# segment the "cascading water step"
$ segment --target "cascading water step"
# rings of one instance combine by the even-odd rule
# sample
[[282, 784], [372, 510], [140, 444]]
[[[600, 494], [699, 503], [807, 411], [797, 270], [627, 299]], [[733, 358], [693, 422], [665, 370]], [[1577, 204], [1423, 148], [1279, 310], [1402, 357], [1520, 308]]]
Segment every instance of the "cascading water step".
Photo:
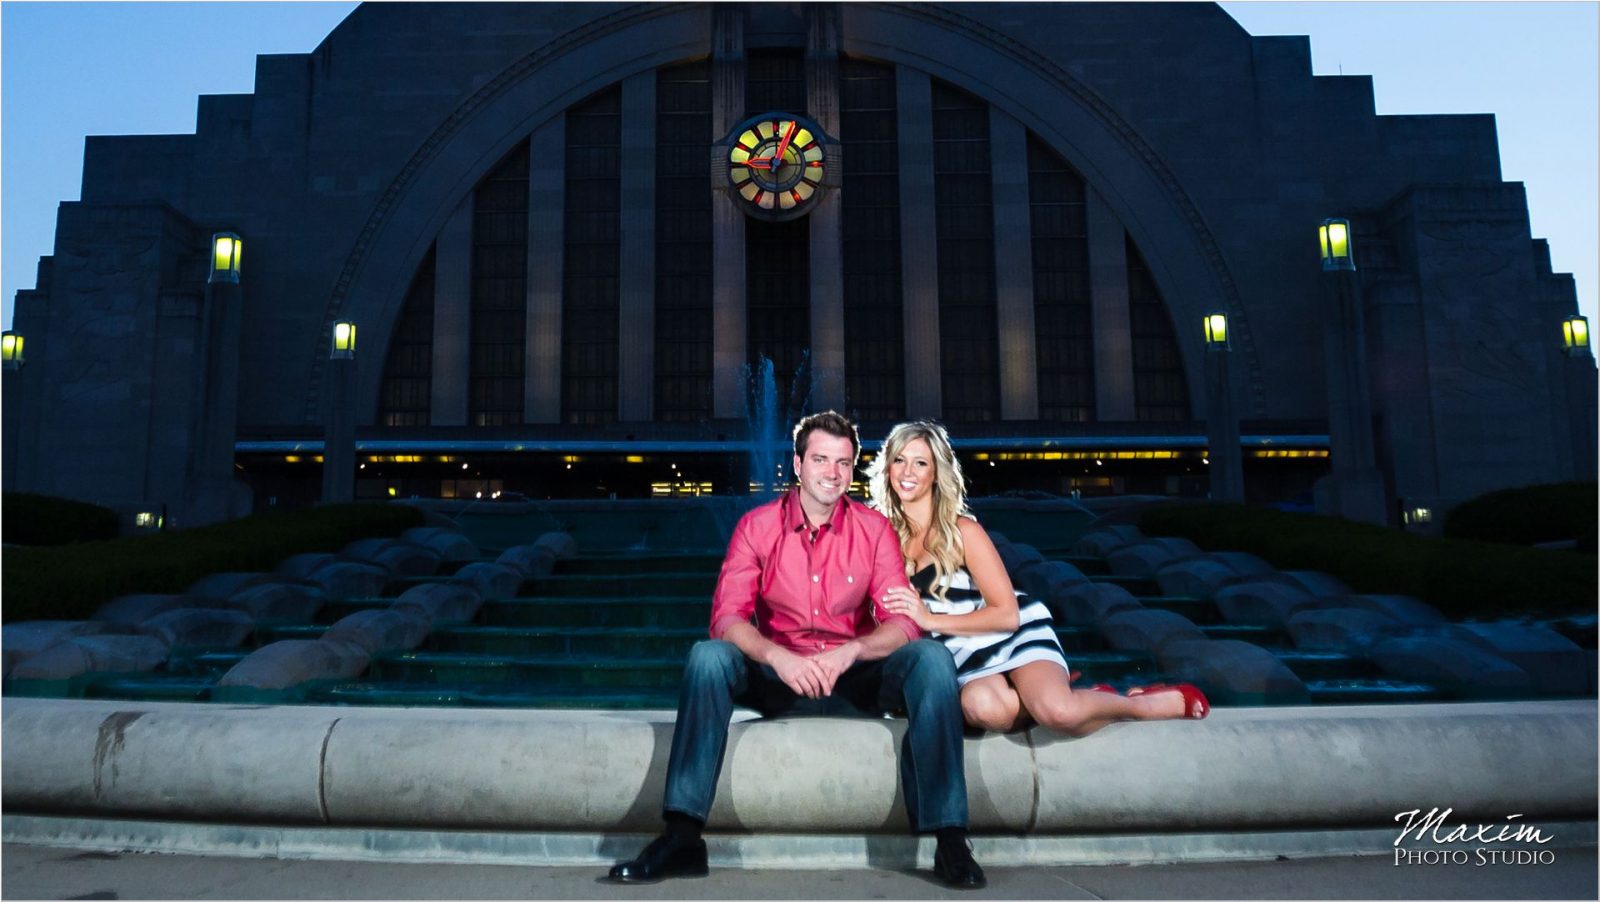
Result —
[[621, 659], [609, 657], [538, 658], [528, 657], [497, 657], [426, 652], [406, 652], [379, 656], [373, 660], [367, 671], [368, 679], [380, 681], [413, 682], [435, 682], [446, 685], [491, 683], [553, 688], [656, 689], [674, 689], [678, 686], [685, 663], [684, 659]]
[[559, 596], [596, 596], [641, 594], [695, 596], [708, 603], [715, 589], [717, 578], [715, 573], [642, 572], [628, 575], [592, 574], [554, 576], [524, 580], [518, 593], [518, 597]]
[[618, 598], [531, 597], [485, 602], [478, 612], [477, 623], [488, 626], [644, 628], [706, 628], [709, 624], [709, 598], [692, 596], [625, 596]]
[[562, 658], [603, 656], [673, 658], [685, 659], [693, 643], [708, 638], [706, 627], [639, 628], [459, 626], [436, 629], [425, 643], [429, 650], [458, 654], [509, 655]]

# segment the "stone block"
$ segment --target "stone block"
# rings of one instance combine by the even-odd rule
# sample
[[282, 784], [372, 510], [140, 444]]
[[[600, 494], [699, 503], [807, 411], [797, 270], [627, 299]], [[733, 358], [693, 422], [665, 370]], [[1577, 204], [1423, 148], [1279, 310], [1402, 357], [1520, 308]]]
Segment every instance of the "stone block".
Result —
[[1463, 629], [1483, 637], [1491, 645], [1495, 653], [1525, 671], [1531, 679], [1535, 690], [1545, 694], [1575, 695], [1587, 693], [1593, 669], [1591, 657], [1576, 643], [1548, 628], [1512, 623], [1463, 624]]
[[322, 566], [314, 571], [305, 580], [321, 588], [328, 598], [365, 598], [379, 596], [391, 578], [388, 570], [373, 564], [348, 561], [339, 561]]
[[287, 578], [296, 580], [303, 579], [316, 569], [328, 563], [347, 559], [340, 555], [324, 552], [310, 552], [293, 555], [278, 564], [274, 572], [279, 575]]
[[498, 557], [495, 562], [516, 569], [526, 578], [533, 578], [549, 576], [557, 559], [555, 552], [548, 546], [529, 544], [509, 548]]
[[242, 643], [254, 632], [255, 620], [239, 610], [204, 609], [188, 608], [168, 611], [156, 615], [140, 625], [140, 632], [160, 639], [167, 647], [189, 646], [232, 647]]
[[1227, 567], [1240, 576], [1247, 578], [1274, 572], [1275, 568], [1270, 563], [1259, 557], [1248, 553], [1247, 552], [1214, 552], [1209, 556], [1217, 562]]
[[477, 561], [483, 556], [474, 543], [460, 532], [434, 527], [418, 527], [407, 530], [400, 536], [403, 540], [422, 545], [440, 554], [444, 563], [461, 563]]
[[578, 543], [569, 533], [552, 531], [543, 534], [531, 544], [535, 546], [547, 548], [552, 552], [557, 560], [569, 559], [576, 556], [578, 552]]
[[346, 643], [315, 640], [284, 640], [261, 647], [243, 659], [218, 680], [217, 687], [239, 687], [257, 689], [284, 689], [310, 680], [329, 679], [347, 679], [359, 676], [366, 668], [369, 658], [357, 648]]
[[414, 610], [431, 625], [471, 622], [482, 603], [482, 596], [475, 588], [459, 583], [426, 583], [409, 588], [400, 595], [390, 608], [394, 610]]
[[1319, 602], [1296, 585], [1289, 583], [1258, 580], [1223, 587], [1212, 598], [1224, 620], [1230, 623], [1269, 625], [1283, 627], [1290, 617], [1299, 611], [1320, 606]]
[[1021, 574], [1013, 577], [1014, 584], [1031, 596], [1047, 600], [1068, 587], [1089, 582], [1089, 578], [1073, 565], [1059, 561], [1045, 561], [1025, 568]]
[[1448, 623], [1448, 619], [1434, 607], [1410, 596], [1396, 595], [1351, 594], [1346, 601], [1349, 606], [1384, 615], [1403, 623], [1414, 626], [1440, 625]]
[[1096, 626], [1108, 616], [1119, 611], [1144, 609], [1139, 601], [1123, 587], [1109, 583], [1087, 582], [1070, 586], [1048, 601], [1048, 605], [1063, 625], [1078, 626]]
[[19, 663], [12, 670], [10, 678], [16, 680], [61, 680], [92, 672], [143, 672], [153, 670], [166, 660], [168, 646], [158, 638], [145, 635], [103, 635], [80, 636], [56, 643]]
[[436, 551], [414, 543], [395, 541], [376, 553], [373, 563], [401, 576], [414, 577], [431, 576], [437, 573], [442, 563], [442, 556]]
[[1157, 572], [1163, 567], [1178, 561], [1181, 557], [1168, 547], [1152, 542], [1141, 542], [1113, 550], [1106, 555], [1107, 564], [1113, 575], [1143, 579], [1154, 579]]
[[77, 637], [97, 635], [113, 631], [121, 631], [116, 624], [97, 620], [87, 621], [40, 620], [7, 624], [0, 628], [0, 648], [3, 652], [3, 672], [7, 678], [17, 665], [54, 645]]
[[1113, 550], [1145, 540], [1145, 536], [1136, 525], [1114, 525], [1093, 530], [1084, 534], [1075, 545], [1073, 551], [1074, 555], [1098, 558], [1105, 558]]
[[358, 561], [373, 562], [375, 555], [380, 551], [392, 544], [395, 540], [390, 538], [376, 537], [369, 537], [350, 542], [339, 551], [342, 556]]
[[1202, 641], [1207, 638], [1188, 618], [1171, 611], [1148, 609], [1123, 609], [1106, 616], [1099, 624], [1099, 633], [1113, 649], [1157, 652], [1165, 644], [1174, 641]]
[[200, 579], [187, 588], [184, 594], [210, 601], [224, 601], [232, 596], [254, 587], [280, 581], [280, 578], [272, 574], [253, 572], [223, 572], [209, 575]]
[[1014, 543], [1009, 545], [1004, 549], [997, 549], [1007, 573], [1014, 581], [1022, 571], [1036, 564], [1044, 563], [1045, 559], [1041, 553], [1031, 545]]
[[428, 636], [430, 623], [419, 609], [409, 606], [403, 609], [365, 610], [350, 614], [333, 625], [321, 639], [327, 642], [340, 642], [360, 648], [370, 657], [387, 652], [413, 649]]
[[1206, 559], [1190, 559], [1167, 564], [1156, 572], [1155, 579], [1163, 595], [1211, 599], [1220, 588], [1239, 582], [1240, 577], [1236, 572], [1221, 563]]
[[1372, 658], [1387, 676], [1431, 684], [1459, 699], [1486, 699], [1525, 696], [1533, 692], [1533, 683], [1527, 672], [1499, 655], [1462, 641], [1440, 637], [1406, 636], [1388, 640], [1373, 647]]
[[1310, 693], [1302, 680], [1283, 662], [1266, 650], [1250, 643], [1236, 640], [1207, 640], [1203, 641], [1172, 641], [1162, 645], [1156, 656], [1162, 668], [1176, 675], [1180, 680], [1198, 685], [1212, 703], [1248, 705], [1273, 704], [1309, 704]]
[[1356, 608], [1307, 608], [1299, 611], [1288, 618], [1286, 628], [1295, 647], [1303, 650], [1335, 652], [1355, 656], [1367, 656], [1375, 645], [1405, 632], [1407, 626], [1381, 614]]
[[309, 584], [278, 582], [251, 587], [227, 599], [224, 603], [228, 608], [243, 612], [256, 622], [306, 623], [312, 620], [325, 602], [326, 596], [321, 588]]
[[1315, 571], [1280, 571], [1276, 574], [1289, 583], [1298, 587], [1315, 598], [1327, 600], [1342, 600], [1352, 594], [1348, 586], [1330, 575]]
[[195, 607], [198, 600], [179, 594], [137, 594], [121, 596], [101, 606], [92, 619], [130, 627], [134, 627], [159, 614], [178, 609]]
[[465, 565], [452, 576], [452, 581], [473, 587], [484, 599], [500, 599], [514, 597], [524, 578], [519, 570], [503, 564], [484, 562], [477, 562]]

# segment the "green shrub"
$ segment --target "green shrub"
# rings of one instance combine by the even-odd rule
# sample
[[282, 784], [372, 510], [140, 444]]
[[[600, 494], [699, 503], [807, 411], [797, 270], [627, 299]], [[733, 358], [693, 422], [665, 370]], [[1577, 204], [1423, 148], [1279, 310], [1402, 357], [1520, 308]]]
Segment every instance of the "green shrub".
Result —
[[119, 519], [116, 512], [104, 507], [72, 500], [30, 493], [7, 492], [0, 496], [0, 516], [3, 520], [3, 540], [5, 544], [28, 545], [58, 545], [115, 538], [119, 531]]
[[1462, 504], [1449, 513], [1443, 530], [1446, 537], [1521, 545], [1577, 539], [1579, 550], [1593, 554], [1596, 548], [1599, 483], [1593, 482], [1569, 482], [1534, 486], [1491, 492]]
[[1412, 534], [1395, 529], [1320, 516], [1227, 504], [1156, 505], [1142, 513], [1138, 525], [1149, 536], [1184, 536], [1206, 550], [1250, 552], [1285, 570], [1317, 570], [1333, 575], [1360, 593], [1411, 595], [1433, 605], [1453, 619], [1514, 614], [1562, 615], [1593, 612], [1596, 604], [1596, 560], [1595, 556]]
[[0, 617], [5, 622], [39, 619], [85, 619], [104, 603], [120, 595], [139, 593], [178, 593], [204, 576], [217, 572], [270, 570], [290, 555], [307, 552], [334, 551], [359, 538], [393, 536], [423, 523], [423, 513], [416, 508], [399, 504], [367, 503], [323, 506], [307, 510], [270, 512], [228, 522], [189, 530], [54, 547], [5, 547], [0, 587], [5, 602]]

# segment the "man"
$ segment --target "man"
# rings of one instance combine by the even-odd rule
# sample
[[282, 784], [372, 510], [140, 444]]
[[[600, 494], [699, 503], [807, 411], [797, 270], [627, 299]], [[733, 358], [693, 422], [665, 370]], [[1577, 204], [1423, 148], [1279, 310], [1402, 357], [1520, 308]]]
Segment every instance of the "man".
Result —
[[847, 418], [830, 411], [805, 417], [794, 429], [794, 468], [799, 488], [746, 514], [735, 528], [713, 600], [709, 641], [697, 642], [690, 655], [681, 690], [663, 804], [666, 830], [635, 859], [613, 867], [609, 877], [616, 882], [651, 883], [672, 876], [702, 876], [707, 873], [706, 845], [701, 838], [723, 759], [733, 704], [745, 704], [766, 715], [811, 714], [876, 716], [904, 709], [910, 721], [901, 753], [901, 781], [913, 830], [938, 836], [935, 874], [949, 886], [976, 890], [987, 882], [968, 845], [961, 714], [953, 660], [941, 644], [923, 638], [914, 623], [881, 607], [886, 589], [908, 585], [896, 533], [883, 516], [846, 497], [860, 449], [856, 428]]

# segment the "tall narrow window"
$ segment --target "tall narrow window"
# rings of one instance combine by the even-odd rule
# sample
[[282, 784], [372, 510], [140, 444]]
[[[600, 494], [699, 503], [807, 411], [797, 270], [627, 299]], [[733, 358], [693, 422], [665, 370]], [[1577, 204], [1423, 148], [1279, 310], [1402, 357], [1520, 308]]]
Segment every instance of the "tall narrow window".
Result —
[[746, 114], [753, 115], [769, 111], [807, 113], [807, 99], [803, 51], [798, 49], [756, 49], [747, 52], [746, 71]]
[[809, 367], [804, 367], [810, 334], [809, 217], [776, 223], [746, 220], [746, 254], [748, 354], [753, 368], [762, 355], [773, 361], [779, 416], [796, 416], [808, 410], [810, 379]]
[[896, 89], [893, 67], [846, 58], [840, 61], [841, 138], [846, 166], [841, 194], [846, 358], [846, 406], [857, 420], [892, 420], [904, 417], [904, 326], [902, 321]]
[[1126, 240], [1131, 330], [1135, 384], [1136, 419], [1144, 421], [1181, 421], [1190, 419], [1188, 388], [1170, 316], [1146, 264], [1129, 236]]
[[697, 421], [711, 417], [712, 343], [713, 339], [711, 193], [707, 188], [707, 149], [711, 139], [711, 98], [708, 62], [701, 61], [657, 70], [656, 183], [655, 418], [662, 421]]
[[619, 280], [620, 258], [620, 89], [613, 88], [569, 109], [566, 114], [565, 242], [563, 270], [562, 395], [563, 421], [570, 424], [602, 424], [616, 421], [618, 404]]
[[993, 232], [992, 181], [987, 106], [982, 100], [936, 79], [932, 86], [932, 111], [942, 378], [941, 384], [945, 419], [954, 422], [980, 422], [998, 419], [999, 391]]
[[434, 311], [435, 249], [430, 247], [417, 269], [403, 302], [388, 351], [380, 396], [379, 422], [386, 426], [426, 426], [430, 415], [432, 347]]
[[1095, 399], [1091, 300], [1089, 290], [1084, 180], [1067, 162], [1030, 131], [1028, 138], [1029, 193], [1037, 371], [1040, 419], [1086, 423], [1094, 418]]
[[511, 152], [478, 185], [474, 194], [469, 403], [469, 421], [476, 426], [512, 425], [522, 422], [526, 303], [527, 219], [529, 152], [526, 141]]

